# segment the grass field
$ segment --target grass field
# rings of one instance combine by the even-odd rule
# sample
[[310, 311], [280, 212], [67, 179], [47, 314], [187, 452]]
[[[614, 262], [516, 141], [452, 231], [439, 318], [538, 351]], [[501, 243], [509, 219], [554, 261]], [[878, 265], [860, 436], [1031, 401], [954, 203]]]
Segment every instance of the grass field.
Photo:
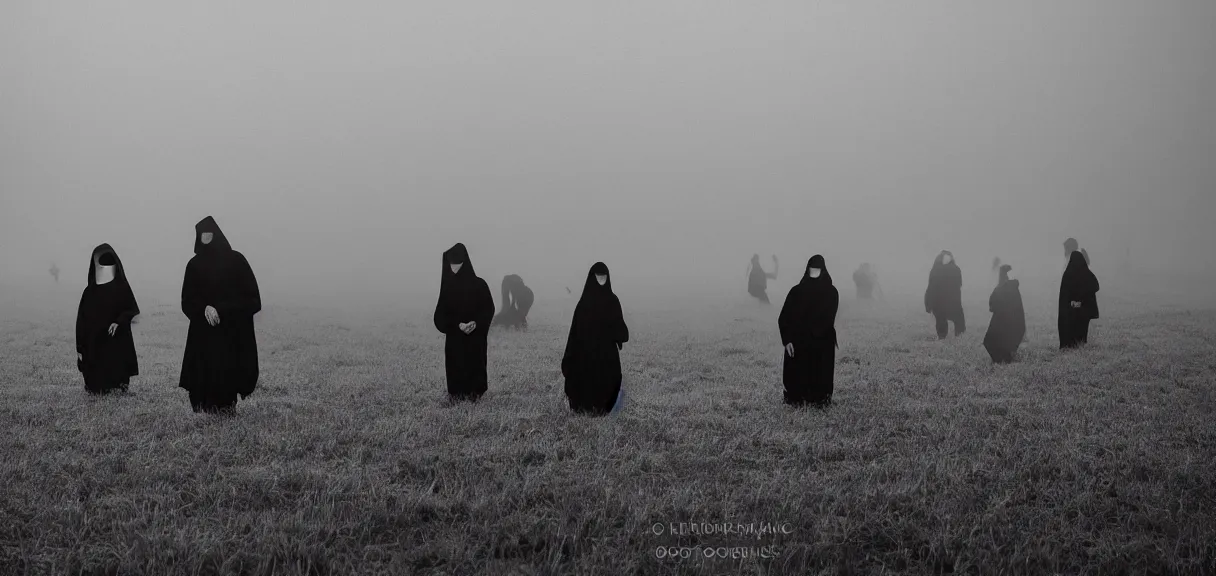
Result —
[[[696, 309], [626, 308], [632, 339], [622, 353], [628, 398], [621, 414], [604, 420], [575, 417], [566, 409], [558, 366], [573, 301], [537, 302], [530, 332], [491, 332], [489, 393], [478, 406], [445, 406], [441, 343], [426, 310], [353, 322], [338, 312], [268, 305], [257, 321], [262, 377], [257, 391], [231, 419], [194, 415], [176, 383], [187, 326], [175, 302], [147, 302], [135, 332], [142, 372], [123, 397], [89, 398], [75, 369], [70, 309], [6, 308], [0, 338], [0, 572], [18, 574], [836, 574], [849, 573], [1216, 574], [1216, 427], [1213, 423], [1216, 313], [1139, 307], [1107, 297], [1086, 350], [1058, 352], [1052, 310], [1028, 304], [1029, 339], [1016, 365], [993, 367], [980, 344], [989, 316], [981, 306], [968, 307], [969, 331], [959, 340], [936, 341], [930, 317], [912, 300], [882, 309], [845, 308], [839, 315], [835, 405], [828, 412], [791, 410], [781, 405], [780, 346], [773, 308], [764, 310], [742, 300]], [[670, 534], [683, 522], [774, 527], [756, 534]], [[659, 547], [686, 547], [688, 559], [659, 558]]]

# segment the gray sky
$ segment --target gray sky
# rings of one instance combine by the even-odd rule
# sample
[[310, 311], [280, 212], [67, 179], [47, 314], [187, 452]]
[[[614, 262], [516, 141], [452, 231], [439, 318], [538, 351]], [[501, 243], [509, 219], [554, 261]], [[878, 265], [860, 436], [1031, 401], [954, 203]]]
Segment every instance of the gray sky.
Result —
[[457, 240], [467, 243], [476, 269], [496, 290], [503, 274], [518, 273], [543, 296], [568, 285], [576, 292], [592, 262], [607, 261], [619, 292], [648, 288], [709, 287], [743, 294], [745, 263], [753, 252], [779, 254], [785, 287], [814, 253], [823, 253], [839, 286], [863, 259], [876, 263], [888, 283], [923, 288], [933, 256], [942, 248], [953, 250], [970, 284], [985, 283], [992, 257], [999, 254], [1024, 276], [1059, 277], [1063, 238], [1075, 235], [1092, 254], [1098, 276], [1108, 279], [1126, 259], [1143, 270], [1216, 269], [1216, 65], [1216, 3], [1209, 0], [1089, 0], [860, 2], [621, 1], [337, 2], [310, 1], [88, 2], [7, 1], [0, 3], [0, 284], [44, 280], [54, 260], [68, 281], [83, 285], [90, 249], [103, 241], [116, 246], [134, 283], [177, 288], [193, 245], [193, 224], [210, 213], [253, 265], [264, 290], [322, 294], [433, 294], [439, 285], [440, 253]]

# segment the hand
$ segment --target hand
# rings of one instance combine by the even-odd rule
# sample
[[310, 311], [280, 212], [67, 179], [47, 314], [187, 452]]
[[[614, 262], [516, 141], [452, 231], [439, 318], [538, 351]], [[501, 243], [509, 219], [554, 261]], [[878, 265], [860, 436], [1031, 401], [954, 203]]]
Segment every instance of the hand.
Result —
[[80, 353], [77, 354], [78, 358], [78, 363], [84, 362], [83, 361], [83, 355]]
[[205, 311], [205, 317], [210, 326], [215, 326], [220, 323], [220, 319], [218, 313], [214, 307], [210, 306], [206, 306]]
[[1077, 301], [1074, 301], [1070, 302], [1072, 308], [1078, 308], [1078, 310], [1081, 306], [1081, 302]]
[[109, 336], [114, 336], [118, 327], [118, 323], [113, 323], [109, 326], [108, 331]]
[[785, 346], [785, 351], [788, 356], [793, 357], [794, 357], [794, 346], [792, 342]]

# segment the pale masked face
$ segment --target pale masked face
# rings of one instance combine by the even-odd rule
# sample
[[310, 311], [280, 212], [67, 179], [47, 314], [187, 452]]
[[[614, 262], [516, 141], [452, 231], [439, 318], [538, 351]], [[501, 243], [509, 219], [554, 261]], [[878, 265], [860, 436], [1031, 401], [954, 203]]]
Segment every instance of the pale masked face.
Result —
[[818, 268], [812, 268], [814, 267], [808, 269], [808, 274], [810, 278], [817, 278], [821, 276], [822, 270]]
[[210, 244], [214, 236], [212, 232], [203, 232], [200, 236], [202, 244], [206, 245]]
[[597, 274], [595, 275], [597, 283], [601, 286], [603, 286], [606, 284], [608, 276], [606, 275]]
[[948, 254], [947, 254], [943, 256], [942, 263], [944, 265], [950, 264], [952, 261], [952, 256]]
[[450, 267], [453, 273], [454, 274], [458, 273], [461, 268], [463, 267], [463, 263], [454, 263], [456, 264], [451, 264]]

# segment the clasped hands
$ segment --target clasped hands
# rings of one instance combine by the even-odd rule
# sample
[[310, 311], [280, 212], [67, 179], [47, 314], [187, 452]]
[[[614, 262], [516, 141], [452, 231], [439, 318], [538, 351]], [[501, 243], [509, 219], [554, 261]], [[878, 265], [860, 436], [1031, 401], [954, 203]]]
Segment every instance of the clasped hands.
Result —
[[458, 327], [460, 331], [467, 335], [472, 333], [476, 328], [478, 324], [474, 321], [470, 321], [465, 323], [459, 323]]
[[217, 326], [220, 322], [220, 318], [217, 311], [214, 307], [210, 306], [206, 306], [205, 311], [205, 318], [210, 326]]

